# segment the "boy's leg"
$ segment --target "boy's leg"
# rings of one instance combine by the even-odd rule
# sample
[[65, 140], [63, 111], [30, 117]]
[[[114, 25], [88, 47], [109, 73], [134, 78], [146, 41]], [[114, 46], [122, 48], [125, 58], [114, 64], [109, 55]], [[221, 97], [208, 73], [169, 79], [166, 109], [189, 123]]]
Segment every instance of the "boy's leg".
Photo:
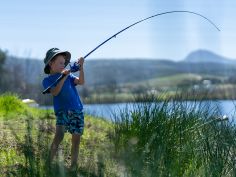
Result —
[[73, 134], [72, 135], [72, 140], [71, 155], [71, 166], [72, 168], [77, 167], [77, 163], [79, 150], [80, 139], [80, 135], [75, 133]]
[[51, 145], [50, 154], [50, 161], [52, 161], [58, 149], [59, 144], [60, 144], [64, 137], [64, 126], [60, 125], [57, 125], [56, 127], [56, 131], [54, 139]]

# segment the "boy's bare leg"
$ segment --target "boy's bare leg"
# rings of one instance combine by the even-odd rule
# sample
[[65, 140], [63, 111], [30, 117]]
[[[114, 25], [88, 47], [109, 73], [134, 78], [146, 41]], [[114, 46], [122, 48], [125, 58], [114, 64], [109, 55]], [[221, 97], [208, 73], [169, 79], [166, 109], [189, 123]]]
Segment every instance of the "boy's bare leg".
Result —
[[50, 162], [52, 161], [58, 149], [59, 144], [60, 144], [64, 137], [64, 126], [58, 126], [60, 125], [56, 126], [56, 131], [53, 141], [51, 145], [50, 154]]
[[71, 168], [73, 168], [77, 167], [77, 163], [79, 150], [80, 139], [80, 135], [78, 134], [72, 134], [72, 140], [71, 155]]

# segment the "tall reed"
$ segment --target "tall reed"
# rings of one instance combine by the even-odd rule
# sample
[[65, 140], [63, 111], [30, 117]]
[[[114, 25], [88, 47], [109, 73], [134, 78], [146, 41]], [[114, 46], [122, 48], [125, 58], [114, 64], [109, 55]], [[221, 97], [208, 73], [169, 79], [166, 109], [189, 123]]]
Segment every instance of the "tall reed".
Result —
[[144, 96], [139, 103], [134, 104], [131, 112], [129, 109], [121, 110], [121, 116], [115, 116], [114, 133], [114, 140], [116, 151], [121, 163], [125, 166], [127, 175], [130, 176], [150, 176], [148, 177], [164, 176], [235, 176], [236, 169], [235, 165], [236, 141], [236, 129], [234, 124], [227, 120], [223, 119], [220, 111], [217, 106], [210, 102], [196, 101], [184, 101], [180, 99], [176, 101], [168, 99], [160, 102], [158, 98]]

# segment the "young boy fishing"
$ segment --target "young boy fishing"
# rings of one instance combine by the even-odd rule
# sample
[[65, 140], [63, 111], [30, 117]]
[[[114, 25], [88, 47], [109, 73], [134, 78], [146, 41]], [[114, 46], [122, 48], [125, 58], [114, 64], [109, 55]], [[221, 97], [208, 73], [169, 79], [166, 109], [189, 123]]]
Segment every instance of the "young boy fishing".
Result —
[[76, 88], [77, 85], [84, 85], [84, 74], [83, 70], [84, 58], [81, 57], [78, 61], [78, 63], [80, 66], [79, 77], [74, 76], [69, 70], [65, 68], [70, 61], [71, 56], [70, 52], [66, 51], [62, 51], [57, 48], [52, 48], [48, 50], [44, 59], [45, 66], [44, 71], [48, 76], [43, 79], [43, 87], [47, 88], [58, 79], [62, 74], [65, 75], [58, 83], [58, 84], [50, 88], [50, 92], [53, 96], [54, 111], [56, 116], [56, 132], [53, 141], [51, 145], [49, 161], [51, 162], [56, 154], [59, 145], [63, 139], [65, 131], [67, 131], [72, 134], [71, 159], [71, 169], [77, 169], [77, 163], [79, 150], [80, 138], [82, 136], [84, 127], [84, 123], [83, 106], [77, 91]]

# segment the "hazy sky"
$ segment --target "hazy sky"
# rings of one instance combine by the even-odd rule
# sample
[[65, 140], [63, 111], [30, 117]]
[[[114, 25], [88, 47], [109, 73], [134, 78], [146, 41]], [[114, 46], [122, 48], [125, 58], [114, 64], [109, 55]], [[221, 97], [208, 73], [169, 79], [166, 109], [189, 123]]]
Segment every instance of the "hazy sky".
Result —
[[221, 30], [220, 33], [204, 19], [192, 14], [170, 14], [151, 19], [135, 26], [122, 33], [104, 45], [87, 58], [166, 58], [176, 60], [182, 59], [192, 51], [200, 49], [206, 49], [229, 58], [236, 58], [236, 51], [233, 46], [236, 40], [236, 23], [234, 22], [236, 18], [236, 0], [131, 0], [45, 0], [38, 1], [22, 0], [9, 0], [1, 2], [0, 11], [0, 48], [6, 50], [12, 55], [23, 57], [30, 57], [43, 59], [47, 50], [53, 47], [57, 47], [61, 49], [70, 51], [74, 59], [80, 56], [84, 56], [99, 44], [120, 30], [133, 23], [143, 18], [166, 11], [177, 10], [188, 10], [200, 13], [213, 21]]

